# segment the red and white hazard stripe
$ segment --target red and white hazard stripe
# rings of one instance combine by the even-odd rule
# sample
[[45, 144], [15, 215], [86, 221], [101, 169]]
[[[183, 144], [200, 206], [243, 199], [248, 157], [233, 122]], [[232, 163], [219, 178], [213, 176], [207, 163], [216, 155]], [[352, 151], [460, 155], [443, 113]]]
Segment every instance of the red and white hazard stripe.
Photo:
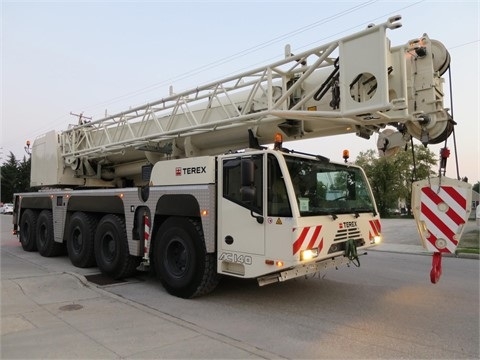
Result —
[[147, 260], [149, 259], [149, 253], [150, 241], [149, 243], [150, 235], [150, 221], [148, 215], [145, 214], [144, 217], [144, 259]]
[[376, 220], [370, 220], [369, 223], [370, 227], [369, 234], [369, 239], [371, 239], [375, 237], [375, 236], [379, 236], [381, 233], [381, 223], [379, 219], [374, 219]]
[[421, 220], [424, 221], [429, 232], [429, 236], [425, 238], [428, 240], [427, 246], [428, 250], [441, 252], [454, 253], [459, 241], [454, 237], [459, 231], [460, 226], [465, 224], [467, 205], [466, 201], [467, 197], [465, 189], [455, 188], [451, 186], [441, 186], [438, 192], [429, 187], [423, 187], [421, 190], [421, 195], [420, 199], [421, 203], [420, 208]]
[[293, 244], [293, 255], [297, 254], [299, 251], [309, 249], [318, 248], [320, 253], [323, 247], [323, 239], [320, 235], [322, 227], [321, 225], [318, 226], [306, 227], [299, 229], [292, 229], [299, 235], [296, 239]]

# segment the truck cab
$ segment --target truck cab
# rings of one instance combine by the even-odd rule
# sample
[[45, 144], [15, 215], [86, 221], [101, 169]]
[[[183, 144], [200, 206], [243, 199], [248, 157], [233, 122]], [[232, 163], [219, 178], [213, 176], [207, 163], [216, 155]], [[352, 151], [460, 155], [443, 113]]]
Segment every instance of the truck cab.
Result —
[[[380, 241], [380, 221], [370, 187], [362, 169], [351, 164], [334, 163], [323, 157], [282, 151], [268, 150], [223, 155], [218, 157], [218, 233], [217, 244], [218, 254], [218, 272], [240, 277], [260, 277], [260, 284], [284, 280], [318, 270], [318, 266], [313, 264], [326, 260], [344, 261], [347, 247], [352, 246], [356, 249], [367, 249]], [[265, 280], [261, 275], [276, 273]]]

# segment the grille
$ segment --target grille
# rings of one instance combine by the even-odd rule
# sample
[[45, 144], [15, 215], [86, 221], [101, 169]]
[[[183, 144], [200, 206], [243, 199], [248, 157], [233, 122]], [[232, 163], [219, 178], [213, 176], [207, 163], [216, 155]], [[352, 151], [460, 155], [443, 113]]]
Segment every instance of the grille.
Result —
[[353, 227], [349, 228], [339, 229], [336, 234], [334, 240], [335, 242], [340, 241], [345, 241], [349, 239], [355, 239], [355, 240], [359, 239], [363, 240], [361, 237], [361, 233], [359, 229], [356, 227]]
[[347, 228], [339, 229], [338, 230], [335, 236], [333, 244], [329, 247], [328, 254], [346, 250], [345, 249], [345, 242], [350, 239], [353, 239], [357, 247], [365, 245], [364, 239], [362, 238], [360, 230], [356, 227], [351, 227]]

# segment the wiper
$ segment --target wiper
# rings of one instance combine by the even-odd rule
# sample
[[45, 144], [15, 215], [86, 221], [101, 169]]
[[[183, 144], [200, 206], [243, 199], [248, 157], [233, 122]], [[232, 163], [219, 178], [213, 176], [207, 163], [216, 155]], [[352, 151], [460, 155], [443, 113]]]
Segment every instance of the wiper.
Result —
[[301, 216], [322, 216], [326, 215], [331, 216], [333, 220], [336, 220], [338, 217], [336, 213], [332, 211], [318, 211], [312, 210], [314, 211], [302, 211], [300, 212]]
[[318, 160], [325, 163], [329, 163], [330, 161], [330, 159], [321, 155], [308, 153], [298, 151], [294, 150], [286, 149], [287, 148], [282, 148], [282, 151], [287, 152], [285, 153], [296, 154], [305, 155], [314, 157]]
[[375, 210], [371, 208], [353, 208], [350, 210], [356, 214], [359, 213], [364, 213], [373, 212], [375, 217], [376, 213]]

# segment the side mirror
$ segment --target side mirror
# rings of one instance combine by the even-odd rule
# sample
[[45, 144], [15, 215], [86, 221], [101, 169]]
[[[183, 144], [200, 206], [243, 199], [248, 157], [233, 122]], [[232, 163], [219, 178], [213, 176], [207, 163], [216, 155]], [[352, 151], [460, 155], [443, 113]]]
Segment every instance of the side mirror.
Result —
[[249, 159], [241, 159], [241, 188], [240, 190], [242, 202], [249, 203], [253, 203], [256, 195], [256, 190], [254, 186], [254, 176], [255, 166], [253, 160]]
[[253, 185], [254, 181], [255, 164], [254, 164], [253, 160], [249, 159], [242, 159], [241, 162], [241, 183], [242, 187], [249, 186]]

